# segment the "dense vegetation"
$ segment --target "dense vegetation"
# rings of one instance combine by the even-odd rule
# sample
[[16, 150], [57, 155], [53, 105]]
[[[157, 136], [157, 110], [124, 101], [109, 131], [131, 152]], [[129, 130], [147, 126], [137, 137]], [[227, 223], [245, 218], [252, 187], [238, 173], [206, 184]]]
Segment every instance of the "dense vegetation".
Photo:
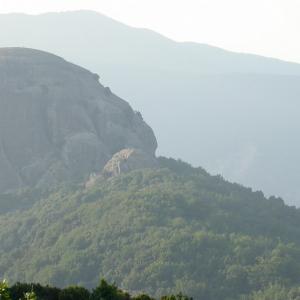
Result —
[[134, 294], [144, 292], [159, 297], [163, 295], [182, 292], [199, 300], [246, 299], [300, 299], [300, 211], [296, 208], [285, 206], [282, 200], [274, 197], [266, 199], [261, 192], [255, 192], [236, 184], [228, 183], [219, 176], [211, 176], [200, 168], [193, 168], [183, 162], [160, 158], [161, 168], [156, 170], [145, 169], [131, 172], [112, 179], [103, 179], [90, 189], [79, 187], [65, 187], [53, 192], [43, 193], [35, 192], [34, 199], [21, 210], [16, 210], [14, 205], [0, 216], [0, 275], [12, 281], [34, 281], [61, 287], [77, 284], [90, 288], [97, 286], [97, 278], [103, 277]]
[[[71, 286], [64, 288], [60, 288], [48, 286], [44, 286], [37, 284], [16, 283], [12, 287], [8, 287], [7, 281], [0, 282], [0, 299], [5, 300], [86, 300], [156, 300], [145, 293], [134, 296], [131, 295], [127, 292], [120, 289], [115, 284], [109, 284], [104, 280], [102, 279], [97, 287], [90, 292], [88, 289], [80, 286]], [[266, 289], [252, 294], [248, 296], [242, 296], [240, 300], [300, 300], [300, 288], [287, 289], [279, 285], [272, 285]], [[162, 296], [159, 300], [192, 300], [194, 299], [180, 293], [179, 294]]]
[[[20, 299], [28, 300], [156, 300], [145, 294], [141, 294], [136, 296], [132, 296], [127, 292], [120, 289], [115, 284], [108, 284], [103, 278], [97, 287], [90, 292], [90, 291], [83, 287], [77, 286], [71, 286], [62, 289], [49, 286], [43, 286], [39, 284], [29, 284], [17, 283], [10, 287], [8, 285], [6, 281], [0, 282], [0, 300], [22, 300]], [[161, 296], [160, 300], [192, 300], [192, 298], [185, 296], [181, 293], [174, 295]]]

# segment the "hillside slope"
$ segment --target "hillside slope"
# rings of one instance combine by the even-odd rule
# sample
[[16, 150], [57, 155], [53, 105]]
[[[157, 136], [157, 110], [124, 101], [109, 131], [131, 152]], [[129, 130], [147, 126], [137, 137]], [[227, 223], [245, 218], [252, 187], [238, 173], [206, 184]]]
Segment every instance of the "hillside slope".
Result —
[[299, 152], [300, 145], [297, 137], [300, 126], [299, 121], [300, 65], [252, 55], [234, 53], [205, 45], [193, 43], [177, 43], [149, 30], [132, 28], [97, 13], [85, 11], [65, 13], [56, 13], [34, 16], [16, 14], [0, 15], [0, 46], [23, 46], [41, 49], [55, 53], [98, 73], [101, 77], [101, 81], [112, 87], [117, 94], [130, 101], [131, 105], [140, 111], [156, 133], [159, 143], [159, 152], [164, 155], [181, 158], [196, 165], [201, 165], [213, 173], [219, 173], [229, 179], [263, 191], [269, 195], [276, 194], [281, 196], [290, 203], [296, 204], [300, 202], [299, 177], [297, 167], [300, 163]]
[[92, 188], [66, 187], [42, 196], [36, 192], [28, 202], [25, 210], [16, 209], [5, 195], [0, 196], [1, 203], [6, 203], [7, 212], [0, 215], [0, 276], [15, 281], [35, 281], [63, 286], [71, 284], [81, 284], [87, 287], [95, 287], [100, 276], [112, 282], [116, 282], [122, 288], [135, 293], [142, 291], [158, 296], [162, 294], [180, 291], [192, 296], [197, 300], [238, 299], [240, 295], [263, 289], [275, 282], [289, 288], [300, 285], [300, 210], [285, 205], [281, 199], [274, 198], [266, 199], [263, 194], [225, 181], [220, 177], [209, 176], [202, 168], [195, 169], [184, 163], [160, 157], [160, 169], [147, 169], [135, 171], [110, 179], [100, 179]]

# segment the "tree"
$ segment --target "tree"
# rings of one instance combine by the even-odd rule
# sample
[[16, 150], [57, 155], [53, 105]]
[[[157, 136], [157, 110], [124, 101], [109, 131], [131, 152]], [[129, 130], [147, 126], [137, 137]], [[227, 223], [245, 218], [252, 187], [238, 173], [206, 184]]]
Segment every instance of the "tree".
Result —
[[37, 297], [34, 291], [30, 291], [32, 292], [28, 292], [24, 294], [24, 300], [37, 300]]
[[163, 300], [193, 300], [193, 298], [188, 298], [190, 297], [185, 296], [181, 293], [180, 293], [177, 295], [164, 296], [160, 299]]
[[70, 287], [63, 289], [59, 294], [59, 300], [89, 300], [90, 294], [88, 290], [83, 287], [75, 286], [70, 286]]
[[7, 280], [2, 280], [4, 281], [0, 282], [0, 300], [10, 300], [10, 297], [8, 289], [8, 285], [6, 281]]
[[113, 285], [108, 284], [103, 278], [100, 282], [99, 286], [94, 289], [91, 295], [91, 300], [130, 300], [130, 295], [127, 293], [123, 291], [118, 289], [116, 285], [112, 284]]
[[143, 295], [139, 295], [137, 296], [132, 298], [132, 300], [155, 300], [155, 299], [148, 296], [149, 295], [141, 294]]

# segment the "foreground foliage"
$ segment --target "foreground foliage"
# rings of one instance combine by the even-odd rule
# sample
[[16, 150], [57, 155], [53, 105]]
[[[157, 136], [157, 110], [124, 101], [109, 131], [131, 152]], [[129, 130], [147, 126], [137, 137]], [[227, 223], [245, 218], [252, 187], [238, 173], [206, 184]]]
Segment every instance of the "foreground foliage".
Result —
[[[47, 286], [43, 286], [39, 284], [31, 284], [17, 283], [9, 288], [6, 282], [0, 283], [0, 299], [3, 300], [22, 300], [20, 299], [29, 300], [156, 300], [145, 294], [141, 294], [136, 296], [132, 296], [128, 293], [120, 289], [115, 284], [109, 284], [104, 280], [102, 279], [97, 287], [90, 292], [90, 291], [83, 287], [77, 286], [71, 286], [63, 289]], [[162, 296], [160, 300], [193, 300], [193, 299], [183, 295], [181, 293], [177, 295]]]
[[[155, 300], [155, 299], [145, 294], [134, 296], [120, 289], [115, 284], [108, 284], [103, 278], [97, 287], [90, 292], [88, 289], [80, 286], [72, 286], [62, 289], [49, 286], [43, 286], [39, 284], [34, 284], [16, 283], [10, 289], [5, 281], [0, 282], [0, 299], [9, 300]], [[296, 288], [288, 289], [275, 283], [264, 290], [261, 290], [250, 295], [240, 297], [240, 300], [300, 300], [300, 288]], [[192, 300], [194, 299], [180, 293], [176, 295], [161, 296], [160, 300]]]
[[13, 282], [20, 281], [35, 281], [58, 286], [79, 285], [93, 289], [97, 284], [97, 278], [102, 277], [135, 294], [143, 291], [158, 298], [162, 295], [183, 292], [198, 300], [271, 299], [273, 293], [291, 295], [289, 299], [297, 299], [300, 282], [300, 212], [296, 208], [285, 206], [282, 200], [274, 197], [266, 199], [263, 194], [225, 181], [219, 176], [211, 176], [200, 168], [193, 168], [183, 162], [160, 158], [161, 168], [156, 170], [140, 170], [111, 179], [101, 180], [91, 189], [69, 187], [43, 194], [36, 192], [31, 204], [19, 210], [6, 201], [6, 212], [0, 216], [0, 276], [4, 276]]

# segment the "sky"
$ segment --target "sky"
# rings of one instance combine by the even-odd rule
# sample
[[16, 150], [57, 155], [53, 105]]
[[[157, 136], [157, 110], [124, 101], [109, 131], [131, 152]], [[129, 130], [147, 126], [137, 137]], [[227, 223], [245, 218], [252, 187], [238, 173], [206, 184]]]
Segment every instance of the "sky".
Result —
[[85, 9], [97, 11], [129, 25], [137, 27], [149, 28], [177, 41], [192, 41], [216, 46], [238, 52], [244, 52], [279, 58], [290, 61], [300, 62], [300, 0], [0, 0], [0, 13], [22, 12], [32, 14], [36, 14], [53, 11], [64, 11]]

